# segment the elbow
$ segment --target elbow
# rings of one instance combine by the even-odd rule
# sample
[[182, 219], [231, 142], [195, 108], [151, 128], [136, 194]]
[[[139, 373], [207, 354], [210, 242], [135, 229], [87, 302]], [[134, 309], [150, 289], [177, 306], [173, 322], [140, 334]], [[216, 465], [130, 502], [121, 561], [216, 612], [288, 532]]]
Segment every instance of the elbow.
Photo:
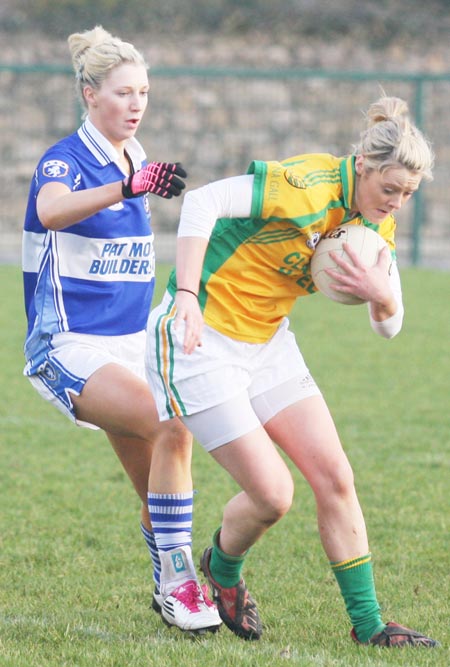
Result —
[[39, 220], [42, 226], [46, 229], [53, 231], [57, 229], [55, 220], [53, 220], [51, 216], [47, 216], [39, 215]]
[[58, 229], [58, 223], [60, 216], [58, 216], [53, 212], [51, 206], [46, 206], [40, 205], [38, 199], [37, 206], [37, 213], [39, 221], [43, 227], [49, 230], [54, 230]]

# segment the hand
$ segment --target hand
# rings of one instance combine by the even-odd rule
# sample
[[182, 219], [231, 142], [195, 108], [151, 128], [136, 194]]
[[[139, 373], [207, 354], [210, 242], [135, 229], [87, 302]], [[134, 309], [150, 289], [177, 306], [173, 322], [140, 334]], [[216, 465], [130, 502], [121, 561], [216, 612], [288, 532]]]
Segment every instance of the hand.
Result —
[[179, 290], [176, 294], [175, 302], [177, 311], [174, 323], [174, 329], [181, 329], [182, 323], [184, 323], [184, 329], [183, 352], [186, 354], [191, 354], [197, 346], [201, 346], [201, 336], [204, 322], [202, 313], [195, 293]]
[[331, 251], [330, 255], [341, 270], [327, 269], [325, 270], [336, 282], [330, 285], [336, 291], [353, 294], [365, 301], [381, 304], [391, 303], [393, 296], [389, 281], [389, 270], [391, 262], [390, 250], [387, 246], [381, 249], [376, 264], [370, 267], [361, 262], [358, 255], [348, 244], [344, 244], [344, 249], [351, 261], [347, 261]]
[[125, 198], [132, 198], [141, 196], [146, 193], [150, 193], [168, 199], [174, 196], [179, 196], [185, 187], [185, 183], [179, 177], [185, 178], [187, 174], [180, 163], [151, 162], [147, 165], [124, 180], [122, 187], [122, 193]]

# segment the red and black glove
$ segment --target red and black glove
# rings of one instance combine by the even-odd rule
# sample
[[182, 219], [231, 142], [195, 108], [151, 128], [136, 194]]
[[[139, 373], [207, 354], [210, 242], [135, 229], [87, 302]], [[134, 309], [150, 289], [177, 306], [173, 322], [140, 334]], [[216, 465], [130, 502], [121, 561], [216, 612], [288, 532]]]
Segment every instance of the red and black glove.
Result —
[[187, 174], [180, 163], [151, 162], [147, 165], [124, 180], [122, 187], [122, 193], [125, 198], [132, 198], [141, 196], [146, 193], [150, 193], [168, 199], [174, 196], [179, 196], [186, 185], [181, 178], [185, 178]]

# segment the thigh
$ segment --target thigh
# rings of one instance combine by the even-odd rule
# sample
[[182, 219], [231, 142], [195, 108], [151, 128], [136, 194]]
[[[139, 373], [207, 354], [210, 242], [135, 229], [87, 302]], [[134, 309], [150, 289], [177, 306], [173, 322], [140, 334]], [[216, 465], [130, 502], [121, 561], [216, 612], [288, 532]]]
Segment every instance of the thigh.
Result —
[[212, 451], [212, 456], [232, 477], [237, 483], [248, 495], [257, 506], [280, 502], [283, 498], [291, 499], [293, 490], [293, 484], [291, 475], [285, 463], [264, 428], [260, 426], [227, 444]]
[[342, 447], [334, 422], [324, 399], [322, 395], [315, 395], [296, 402], [282, 410], [265, 424], [265, 428], [270, 436], [291, 459], [314, 489], [323, 483], [329, 484], [331, 480], [352, 473], [345, 453]]
[[254, 500], [260, 503], [270, 497], [285, 495], [291, 489], [291, 477], [287, 467], [266, 431], [257, 418], [246, 392], [242, 392], [239, 396], [217, 406], [183, 418], [183, 422], [201, 444], [213, 457]]
[[224, 402], [191, 415], [183, 416], [182, 421], [205, 450], [210, 452], [260, 427], [261, 425], [248, 396], [244, 390], [236, 396]]
[[136, 437], [153, 440], [159, 427], [159, 420], [154, 400], [147, 383], [138, 377], [133, 372], [118, 364], [110, 363], [101, 367], [88, 378], [80, 395], [72, 398], [77, 420], [93, 424], [115, 436]]
[[39, 352], [44, 360], [37, 368], [27, 371], [30, 381], [43, 398], [51, 403], [78, 425], [95, 428], [116, 429], [119, 425], [121, 435], [130, 435], [128, 427], [123, 431], [125, 411], [129, 412], [131, 402], [136, 401], [133, 415], [138, 411], [142, 416], [142, 404], [147, 405], [152, 422], [156, 413], [152, 396], [145, 380], [144, 359], [145, 331], [125, 336], [102, 336], [65, 332], [56, 334], [43, 344], [43, 348]]

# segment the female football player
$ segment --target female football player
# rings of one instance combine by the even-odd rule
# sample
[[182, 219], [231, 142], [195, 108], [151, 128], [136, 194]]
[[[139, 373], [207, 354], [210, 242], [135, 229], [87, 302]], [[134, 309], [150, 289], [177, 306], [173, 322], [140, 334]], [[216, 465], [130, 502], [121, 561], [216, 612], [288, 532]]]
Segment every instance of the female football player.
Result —
[[[159, 583], [160, 562], [147, 509], [148, 481], [152, 449], [161, 429], [155, 405], [144, 371], [145, 328], [153, 294], [155, 265], [149, 194], [168, 198], [181, 195], [186, 174], [179, 163], [147, 162], [144, 150], [135, 137], [148, 103], [149, 83], [146, 62], [133, 45], [114, 37], [98, 25], [93, 30], [72, 34], [68, 39], [80, 97], [87, 113], [79, 130], [50, 147], [40, 160], [31, 185], [25, 223], [23, 249], [24, 290], [28, 328], [25, 346], [26, 366], [24, 372], [38, 393], [78, 425], [103, 429], [142, 501], [141, 528], [153, 560], [155, 588], [152, 605], [158, 611], [162, 610]], [[191, 436], [178, 419], [161, 426], [168, 431], [166, 440], [179, 465], [171, 471], [178, 493], [171, 497], [173, 510], [178, 513], [170, 525], [173, 540], [184, 539], [184, 516], [192, 516]], [[221, 622], [215, 607], [204, 596], [195, 579], [183, 584], [180, 596], [171, 602], [179, 606], [190, 605], [188, 630], [209, 627], [216, 630]]]
[[[374, 228], [388, 242], [374, 267], [365, 266], [347, 244], [348, 261], [334, 256], [343, 274], [330, 270], [336, 290], [357, 296], [367, 302], [370, 326], [377, 334], [390, 339], [401, 330], [403, 314], [401, 287], [395, 259], [395, 213], [411, 198], [423, 179], [431, 179], [433, 156], [429, 143], [411, 121], [405, 101], [384, 96], [369, 108], [367, 127], [352, 155], [340, 158], [327, 154], [302, 154], [280, 162], [253, 161], [246, 175], [220, 180], [186, 194], [179, 227], [176, 268], [162, 302], [149, 317], [147, 360], [150, 380], [161, 420], [181, 419], [205, 449], [237, 482], [242, 490], [225, 505], [223, 520], [200, 561], [223, 621], [236, 635], [257, 640], [263, 631], [256, 605], [241, 576], [247, 550], [290, 509], [294, 489], [291, 476], [274, 443], [286, 453], [305, 477], [315, 496], [320, 539], [340, 588], [352, 626], [351, 635], [355, 642], [383, 646], [434, 646], [437, 642], [400, 624], [383, 622], [374, 587], [371, 558], [364, 519], [354, 486], [353, 473], [326, 404], [303, 359], [287, 320], [295, 300], [316, 291], [310, 272], [310, 259], [321, 237], [344, 222]], [[159, 442], [150, 476], [150, 491], [156, 505], [169, 480], [171, 451]]]

